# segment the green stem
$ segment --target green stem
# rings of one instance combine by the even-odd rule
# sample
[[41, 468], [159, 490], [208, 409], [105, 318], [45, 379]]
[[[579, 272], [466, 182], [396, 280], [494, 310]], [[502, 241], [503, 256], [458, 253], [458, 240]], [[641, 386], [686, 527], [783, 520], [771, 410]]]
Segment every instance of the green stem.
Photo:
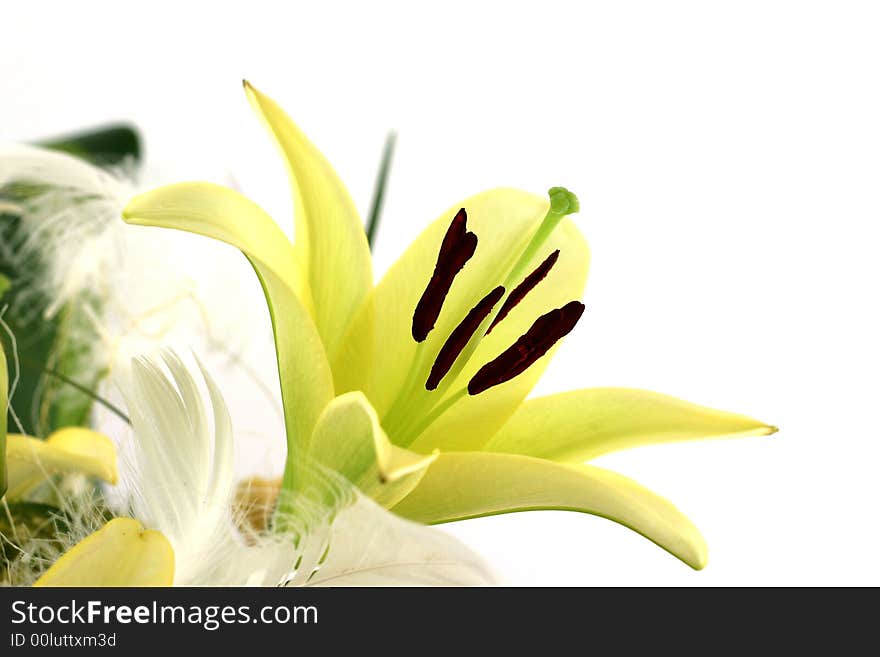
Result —
[[376, 235], [383, 206], [390, 168], [393, 157], [396, 141], [396, 132], [390, 131], [386, 138], [379, 170], [376, 178], [370, 212], [368, 216], [366, 231], [369, 247], [373, 250]]
[[116, 415], [126, 423], [131, 425], [131, 421], [127, 414], [114, 404], [83, 385], [71, 379], [65, 375], [51, 368], [44, 366], [40, 366], [26, 357], [21, 357], [21, 362], [32, 368], [37, 368], [44, 373], [54, 377], [84, 394], [103, 406], [108, 410]]

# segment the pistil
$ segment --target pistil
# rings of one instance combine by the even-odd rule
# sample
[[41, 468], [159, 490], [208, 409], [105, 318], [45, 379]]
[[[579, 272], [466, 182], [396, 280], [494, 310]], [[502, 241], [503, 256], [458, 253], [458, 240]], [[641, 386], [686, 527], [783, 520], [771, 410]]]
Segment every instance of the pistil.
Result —
[[564, 217], [579, 211], [579, 202], [576, 195], [563, 187], [553, 187], [548, 192], [551, 206], [538, 229], [511, 270], [504, 283], [504, 287], [510, 288], [514, 282], [520, 279], [529, 263], [534, 259], [538, 252]]

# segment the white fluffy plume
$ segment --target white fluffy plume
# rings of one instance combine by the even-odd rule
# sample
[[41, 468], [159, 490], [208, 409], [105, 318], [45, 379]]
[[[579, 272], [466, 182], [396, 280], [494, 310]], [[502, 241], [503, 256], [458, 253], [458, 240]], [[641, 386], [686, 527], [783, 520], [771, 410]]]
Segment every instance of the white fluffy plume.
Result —
[[16, 283], [46, 300], [34, 306], [44, 309], [44, 318], [50, 318], [67, 302], [88, 295], [96, 300], [92, 329], [101, 341], [108, 366], [128, 364], [133, 356], [156, 351], [163, 345], [179, 342], [194, 348], [237, 349], [255, 332], [253, 318], [266, 315], [259, 293], [249, 294], [259, 288], [246, 261], [235, 250], [180, 232], [125, 225], [121, 210], [138, 190], [124, 169], [113, 174], [69, 155], [38, 147], [15, 144], [0, 147], [0, 188], [13, 184], [29, 188], [3, 207], [21, 216], [14, 244], [0, 243], [6, 261], [25, 264], [39, 262], [40, 268], [30, 276], [30, 266], [22, 266]]
[[84, 290], [100, 290], [105, 286], [107, 272], [112, 270], [121, 253], [118, 242], [118, 233], [110, 230], [119, 220], [120, 210], [133, 191], [133, 185], [122, 175], [114, 175], [69, 155], [33, 146], [14, 144], [0, 148], [0, 188], [12, 183], [31, 185], [39, 187], [7, 208], [24, 217], [21, 243], [13, 245], [4, 244], [6, 259], [12, 262], [31, 262], [35, 259], [48, 266], [41, 270], [41, 278], [28, 281], [36, 292], [44, 293], [51, 300], [44, 313], [44, 319], [53, 316], [61, 306]]

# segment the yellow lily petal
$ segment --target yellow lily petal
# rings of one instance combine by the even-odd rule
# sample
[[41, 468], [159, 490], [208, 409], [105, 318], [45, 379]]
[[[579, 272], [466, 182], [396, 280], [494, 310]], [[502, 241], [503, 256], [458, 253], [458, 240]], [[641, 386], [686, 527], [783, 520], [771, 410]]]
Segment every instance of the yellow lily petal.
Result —
[[303, 284], [292, 246], [272, 219], [256, 204], [230, 189], [206, 183], [184, 183], [165, 187], [134, 197], [122, 213], [127, 223], [178, 229], [203, 235], [231, 244], [240, 249], [252, 264], [263, 286], [273, 323], [288, 440], [288, 458], [295, 459], [307, 443], [318, 415], [334, 396], [332, 376], [321, 339], [302, 299], [307, 297], [307, 287]]
[[309, 292], [292, 245], [275, 221], [253, 201], [229, 188], [205, 182], [186, 182], [164, 186], [136, 196], [130, 200], [123, 212], [123, 219], [130, 224], [171, 228], [205, 236], [227, 243], [241, 250], [260, 271], [270, 270], [296, 293], [302, 303], [308, 307], [311, 303]]
[[601, 516], [633, 529], [695, 569], [704, 568], [708, 556], [704, 540], [694, 525], [670, 503], [626, 477], [592, 466], [561, 464], [525, 456], [476, 452], [451, 452], [441, 454], [412, 493], [393, 508], [394, 512], [416, 521], [432, 524], [518, 511], [537, 510], [570, 510]]
[[244, 86], [250, 102], [276, 141], [286, 162], [294, 195], [296, 250], [305, 268], [315, 308], [314, 319], [331, 362], [346, 332], [349, 323], [372, 289], [371, 255], [362, 222], [348, 192], [328, 162], [281, 108], [271, 99], [245, 81]]
[[522, 454], [557, 461], [582, 462], [610, 452], [651, 444], [708, 438], [772, 435], [776, 428], [748, 417], [701, 406], [665, 395], [643, 390], [622, 388], [596, 388], [572, 391], [531, 400], [524, 403], [485, 447], [486, 451]]
[[111, 440], [103, 434], [83, 428], [70, 427], [54, 432], [45, 440], [17, 434], [10, 434], [7, 438], [8, 489], [6, 495], [8, 500], [18, 499], [51, 475], [62, 473], [79, 473], [99, 478], [109, 483], [117, 483], [116, 450]]
[[425, 398], [424, 382], [435, 356], [453, 329], [485, 294], [498, 285], [511, 268], [548, 211], [549, 201], [545, 198], [515, 189], [496, 189], [473, 196], [452, 207], [426, 228], [389, 270], [377, 286], [365, 307], [353, 323], [344, 348], [332, 363], [339, 393], [352, 390], [362, 390], [373, 404], [383, 421], [413, 367], [417, 349], [411, 334], [413, 312], [431, 276], [442, 240], [454, 215], [463, 207], [467, 209], [467, 228], [476, 233], [479, 240], [475, 255], [458, 275], [445, 301], [435, 328], [422, 345], [423, 357], [417, 378], [419, 393], [413, 404], [422, 404], [432, 401]]
[[[558, 260], [547, 275], [488, 335], [484, 337], [446, 396], [465, 386], [480, 368], [506, 349], [530, 328], [535, 319], [553, 309], [583, 297], [590, 261], [589, 248], [581, 232], [571, 220], [563, 219], [544, 246], [525, 269], [527, 275], [555, 250], [561, 251]], [[499, 430], [516, 410], [534, 387], [561, 343], [516, 378], [473, 397], [467, 396], [457, 403], [429, 427], [410, 447], [416, 451], [425, 452], [437, 448], [451, 451], [480, 449], [487, 439]], [[588, 315], [581, 321], [590, 321]]]
[[424, 456], [392, 445], [380, 424], [377, 414], [363, 393], [356, 391], [344, 394], [334, 399], [320, 416], [310, 445], [312, 458], [323, 466], [343, 474], [365, 494], [387, 507], [397, 503], [415, 487], [436, 455]]
[[116, 518], [78, 543], [64, 554], [35, 582], [34, 587], [58, 587], [171, 586], [174, 576], [174, 554], [170, 543], [161, 532], [145, 529], [139, 522], [130, 518]]

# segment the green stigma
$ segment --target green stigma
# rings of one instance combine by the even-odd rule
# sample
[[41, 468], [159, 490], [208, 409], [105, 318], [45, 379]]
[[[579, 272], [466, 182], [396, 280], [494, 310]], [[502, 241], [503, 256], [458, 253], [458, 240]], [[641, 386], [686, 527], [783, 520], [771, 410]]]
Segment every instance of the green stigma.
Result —
[[564, 217], [579, 211], [579, 202], [576, 195], [564, 187], [552, 187], [548, 192], [550, 203], [550, 207], [541, 224], [508, 276], [504, 284], [506, 288], [520, 280], [525, 271], [525, 269], [541, 248]]
[[563, 187], [552, 187], [548, 192], [551, 205], [550, 213], [561, 216], [565, 216], [571, 214], [579, 212], [579, 201], [577, 197], [574, 193]]

